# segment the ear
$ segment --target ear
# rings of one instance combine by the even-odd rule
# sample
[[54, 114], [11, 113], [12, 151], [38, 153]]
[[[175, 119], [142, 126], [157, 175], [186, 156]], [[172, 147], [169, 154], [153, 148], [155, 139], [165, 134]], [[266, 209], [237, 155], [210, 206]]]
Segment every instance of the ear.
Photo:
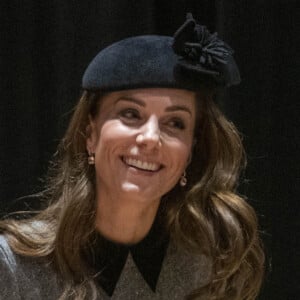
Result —
[[95, 153], [95, 151], [97, 143], [98, 138], [96, 122], [92, 119], [92, 118], [89, 114], [89, 123], [86, 128], [86, 148], [89, 155]]

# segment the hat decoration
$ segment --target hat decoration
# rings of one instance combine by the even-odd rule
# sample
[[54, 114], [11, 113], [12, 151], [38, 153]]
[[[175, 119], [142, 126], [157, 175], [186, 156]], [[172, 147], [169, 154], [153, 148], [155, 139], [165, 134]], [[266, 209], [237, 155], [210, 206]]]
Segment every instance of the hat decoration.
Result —
[[211, 75], [220, 81], [224, 81], [225, 85], [228, 86], [240, 83], [240, 76], [238, 68], [233, 58], [234, 50], [219, 38], [217, 32], [211, 34], [206, 27], [196, 23], [191, 13], [188, 13], [185, 23], [178, 29], [174, 35], [174, 39], [172, 47], [175, 53], [180, 56], [178, 64], [185, 69], [189, 70], [193, 70], [200, 73], [206, 73]]

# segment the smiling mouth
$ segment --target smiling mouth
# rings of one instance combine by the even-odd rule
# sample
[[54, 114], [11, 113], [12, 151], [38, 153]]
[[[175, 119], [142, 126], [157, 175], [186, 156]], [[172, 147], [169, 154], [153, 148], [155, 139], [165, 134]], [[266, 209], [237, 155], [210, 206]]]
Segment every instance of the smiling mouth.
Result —
[[138, 159], [122, 157], [123, 162], [127, 165], [144, 171], [149, 171], [154, 172], [160, 170], [162, 167], [163, 166], [157, 163], [143, 161]]

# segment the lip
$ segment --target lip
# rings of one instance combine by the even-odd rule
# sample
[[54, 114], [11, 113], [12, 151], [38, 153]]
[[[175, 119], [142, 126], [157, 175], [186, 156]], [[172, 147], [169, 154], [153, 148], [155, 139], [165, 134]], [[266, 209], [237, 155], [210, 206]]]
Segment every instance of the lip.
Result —
[[121, 159], [122, 161], [127, 167], [132, 168], [139, 171], [149, 173], [155, 173], [159, 171], [164, 167], [161, 163], [138, 157], [128, 156], [122, 156]]

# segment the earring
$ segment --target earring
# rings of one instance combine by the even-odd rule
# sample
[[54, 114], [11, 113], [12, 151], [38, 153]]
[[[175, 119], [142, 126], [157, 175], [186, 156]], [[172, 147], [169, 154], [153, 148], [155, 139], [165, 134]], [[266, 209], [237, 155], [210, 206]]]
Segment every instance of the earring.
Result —
[[186, 172], [185, 170], [183, 174], [181, 177], [179, 182], [182, 187], [186, 186], [187, 183]]
[[95, 163], [95, 155], [96, 154], [92, 153], [88, 155], [88, 164], [90, 165], [94, 165]]

